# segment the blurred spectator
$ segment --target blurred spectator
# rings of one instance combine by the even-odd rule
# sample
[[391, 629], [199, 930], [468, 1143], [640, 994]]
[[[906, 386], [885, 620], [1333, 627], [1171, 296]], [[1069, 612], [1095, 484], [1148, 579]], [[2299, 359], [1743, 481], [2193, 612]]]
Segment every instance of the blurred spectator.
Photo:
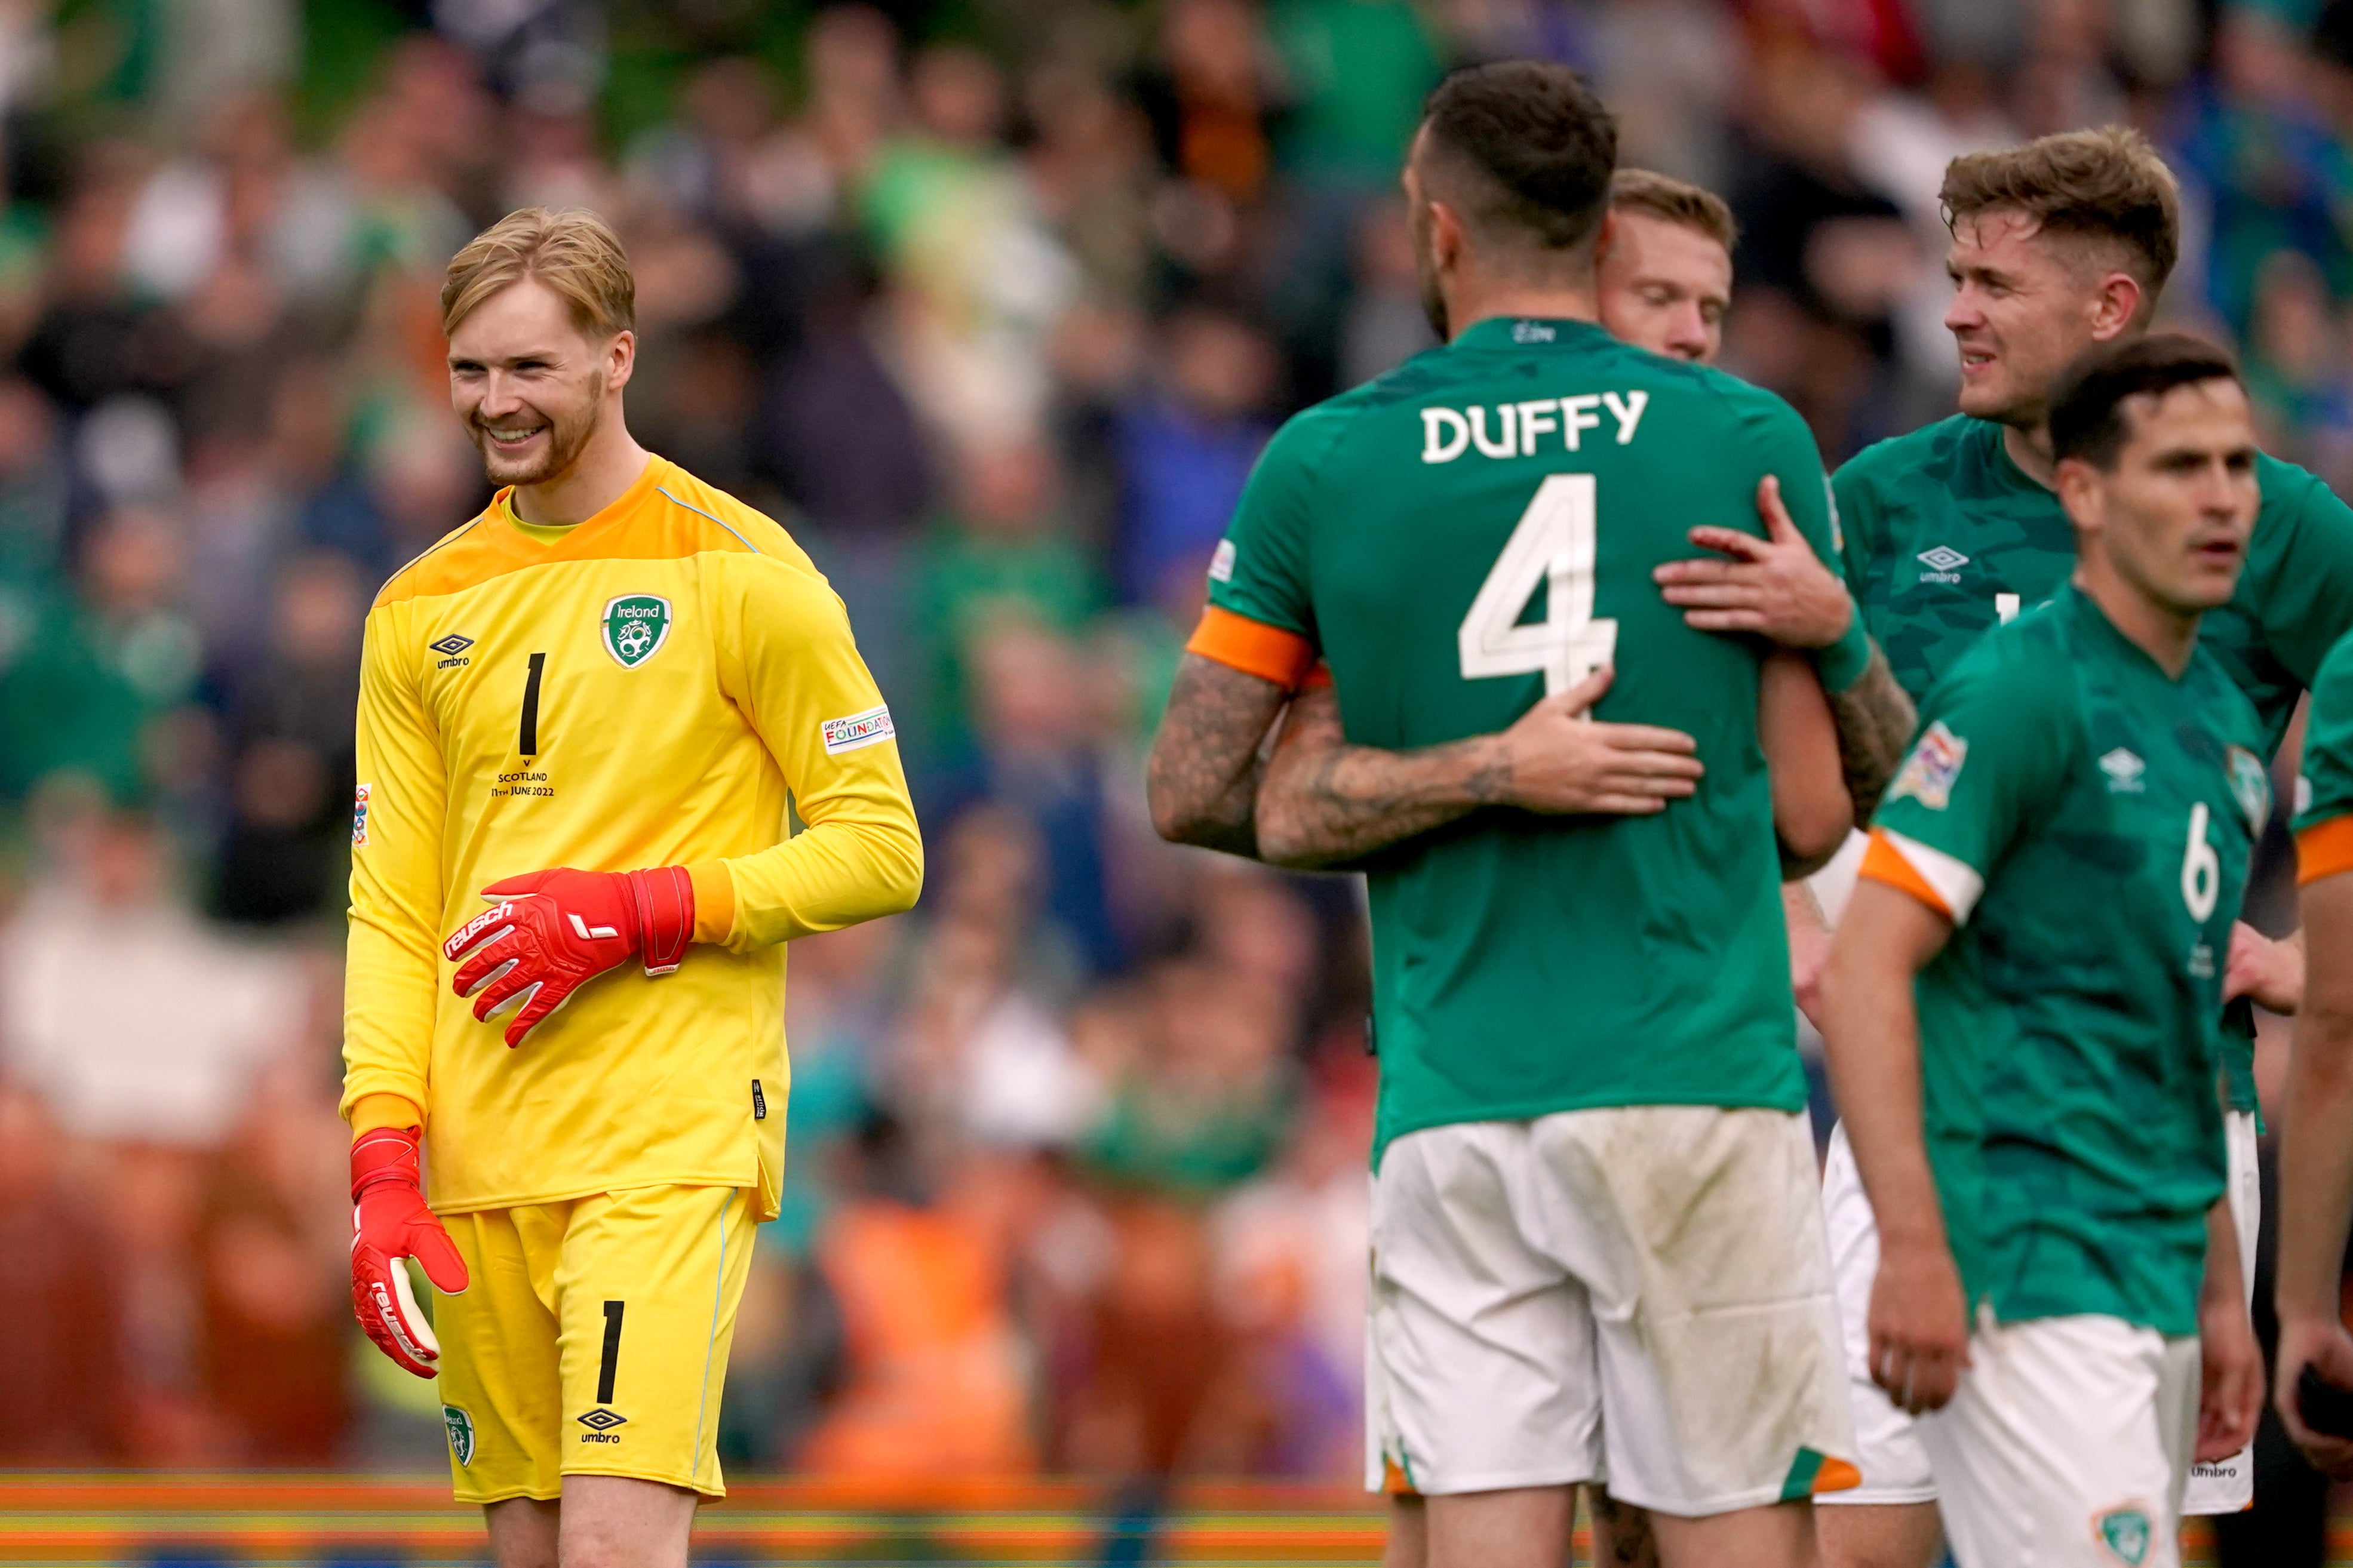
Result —
[[142, 816], [84, 810], [59, 833], [62, 865], [35, 882], [0, 932], [0, 1070], [39, 1097], [60, 1126], [71, 1136], [194, 1151], [218, 1146], [246, 1113], [259, 1071], [295, 1045], [302, 1014], [301, 977], [281, 956], [238, 948], [202, 924], [172, 896], [166, 847], [156, 826]]
[[817, 1476], [953, 1478], [1020, 1475], [1035, 1467], [1017, 1336], [1007, 1306], [1004, 1265], [976, 1217], [956, 1201], [971, 1191], [953, 1179], [942, 1184], [947, 1202], [923, 1202], [894, 1124], [881, 1119], [868, 1124], [850, 1153], [849, 1196], [819, 1240], [818, 1262], [841, 1308], [846, 1332], [845, 1378], [839, 1394], [798, 1455], [798, 1467]]
[[1342, 330], [1339, 374], [1343, 385], [1353, 386], [1368, 381], [1437, 343], [1422, 300], [1408, 213], [1401, 200], [1368, 203], [1360, 218], [1356, 237], [1354, 296]]
[[121, 1295], [106, 1232], [98, 1218], [94, 1194], [70, 1179], [59, 1134], [37, 1096], [0, 1073], [0, 1331], [10, 1347], [11, 1373], [0, 1381], [0, 1465], [80, 1467], [118, 1463], [129, 1457], [132, 1422], [126, 1405], [119, 1312]]
[[150, 783], [147, 747], [152, 722], [194, 696], [204, 654], [198, 630], [173, 602], [185, 563], [182, 540], [175, 520], [152, 509], [124, 507], [99, 521], [84, 547], [79, 595], [60, 587], [38, 598], [30, 626], [0, 672], [0, 796], [22, 796], [45, 778], [62, 773], [88, 779], [124, 803], [141, 798]]
[[271, 1466], [330, 1464], [338, 1458], [353, 1412], [347, 1376], [349, 1293], [336, 1278], [349, 1254], [346, 1140], [336, 1132], [332, 1089], [324, 1076], [281, 1059], [261, 1077], [254, 1100], [211, 1182], [197, 1225], [205, 1338], [200, 1352], [205, 1387], [233, 1433], [228, 1439], [241, 1462]]
[[1120, 416], [1118, 447], [1125, 480], [1118, 556], [1120, 586], [1129, 598], [1147, 604], [1192, 594], [1251, 468], [1273, 429], [1264, 414], [1279, 373], [1273, 345], [1240, 317], [1215, 307], [1196, 304], [1178, 310], [1164, 325], [1156, 356], [1160, 375], [1130, 401]]
[[227, 919], [264, 924], [322, 912], [342, 903], [340, 879], [350, 822], [350, 792], [354, 781], [351, 717], [358, 698], [359, 628], [368, 597], [352, 563], [341, 555], [317, 552], [288, 562], [277, 585], [269, 655], [234, 690], [230, 703], [231, 816], [220, 857], [216, 907]]
[[926, 689], [919, 745], [930, 757], [953, 763], [970, 754], [974, 731], [971, 663], [978, 643], [989, 627], [1008, 617], [1022, 618], [1064, 635], [1081, 632], [1104, 598], [1092, 563], [1060, 522], [1050, 453], [1040, 442], [1027, 440], [965, 454], [958, 470], [963, 494], [955, 512], [936, 524], [913, 563], [911, 628], [923, 642]]

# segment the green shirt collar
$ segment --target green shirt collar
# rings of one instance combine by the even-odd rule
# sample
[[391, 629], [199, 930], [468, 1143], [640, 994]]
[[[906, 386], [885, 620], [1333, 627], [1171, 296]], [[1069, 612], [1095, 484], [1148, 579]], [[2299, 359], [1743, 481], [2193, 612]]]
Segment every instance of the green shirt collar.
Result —
[[1596, 321], [1567, 318], [1544, 318], [1504, 316], [1483, 319], [1457, 334], [1449, 348], [1476, 351], [1537, 348], [1582, 342], [1596, 337], [1606, 338], [1609, 335]]

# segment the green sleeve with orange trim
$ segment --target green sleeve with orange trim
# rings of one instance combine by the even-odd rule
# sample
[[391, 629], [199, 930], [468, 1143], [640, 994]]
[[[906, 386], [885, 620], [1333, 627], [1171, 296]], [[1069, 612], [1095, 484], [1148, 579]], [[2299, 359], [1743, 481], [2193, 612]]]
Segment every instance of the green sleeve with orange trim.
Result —
[[[1323, 407], [1295, 416], [1278, 432], [1256, 464], [1209, 566], [1209, 609], [1192, 650], [1229, 664], [1245, 647], [1234, 620], [1287, 635], [1258, 639], [1258, 648], [1283, 648], [1283, 664], [1295, 686], [1320, 648], [1309, 583], [1310, 529], [1316, 496], [1315, 462], [1329, 449], [1338, 419]], [[1271, 677], [1268, 668], [1247, 661], [1234, 667]]]
[[2313, 680], [2293, 826], [2297, 846], [2299, 882], [2306, 882], [2353, 868], [2353, 633], [2330, 647]]
[[[1873, 821], [1874, 841], [1903, 854], [1908, 867], [1942, 896], [1934, 902], [1958, 923], [1966, 923], [1976, 896], [2019, 838], [2057, 805], [2078, 741], [2070, 708], [2070, 685], [2034, 667], [2011, 646], [1980, 644], [1929, 695], [1922, 714], [1922, 728]], [[1867, 858], [1864, 874], [1915, 892], [1902, 878], [1880, 876]]]

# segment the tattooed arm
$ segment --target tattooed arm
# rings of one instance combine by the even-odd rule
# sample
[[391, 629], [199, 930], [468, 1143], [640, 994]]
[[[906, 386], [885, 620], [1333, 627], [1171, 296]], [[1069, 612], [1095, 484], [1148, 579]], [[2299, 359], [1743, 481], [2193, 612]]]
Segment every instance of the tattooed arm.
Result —
[[1703, 770], [1689, 735], [1651, 726], [1603, 723], [1581, 716], [1609, 687], [1612, 673], [1605, 669], [1559, 696], [1542, 700], [1503, 732], [1403, 752], [1346, 743], [1335, 693], [1329, 686], [1304, 690], [1293, 704], [1260, 784], [1257, 815], [1259, 853], [1273, 863], [1303, 868], [1327, 867], [1363, 856], [1448, 823], [1484, 805], [1506, 805], [1547, 814], [1591, 812], [1644, 816], [1664, 809], [1668, 800], [1690, 795]]
[[1146, 793], [1155, 829], [1166, 839], [1256, 858], [1259, 852], [1254, 808], [1262, 771], [1261, 746], [1288, 694], [1281, 685], [1194, 653], [1182, 656], [1165, 714], [1146, 766]]
[[1838, 737], [1842, 773], [1857, 826], [1869, 824], [1885, 789], [1903, 760], [1918, 720], [1914, 705], [1893, 675], [1883, 652], [1873, 643], [1865, 674], [1831, 699]]

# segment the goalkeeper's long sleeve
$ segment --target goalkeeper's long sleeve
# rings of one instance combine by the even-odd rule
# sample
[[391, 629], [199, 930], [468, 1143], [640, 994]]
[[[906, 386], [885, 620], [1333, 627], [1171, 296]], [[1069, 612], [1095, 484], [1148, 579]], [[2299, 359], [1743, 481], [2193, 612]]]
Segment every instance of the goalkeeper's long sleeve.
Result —
[[[393, 1096], [423, 1110], [429, 1195], [440, 1212], [505, 1206], [663, 1183], [757, 1186], [773, 1213], [787, 1075], [782, 1046], [783, 942], [907, 908], [921, 888], [922, 851], [887, 710], [858, 653], [840, 602], [783, 529], [658, 458], [615, 505], [571, 529], [540, 529], [515, 520], [503, 500], [393, 578], [368, 616], [360, 710], [346, 1015], [346, 1114], [392, 1114]], [[683, 865], [694, 885], [697, 942], [673, 973], [652, 978], [632, 964], [598, 973], [513, 1050], [452, 991], [444, 940], [486, 906], [480, 891], [496, 881], [557, 868], [616, 871]], [[807, 827], [787, 837], [787, 801]]]

